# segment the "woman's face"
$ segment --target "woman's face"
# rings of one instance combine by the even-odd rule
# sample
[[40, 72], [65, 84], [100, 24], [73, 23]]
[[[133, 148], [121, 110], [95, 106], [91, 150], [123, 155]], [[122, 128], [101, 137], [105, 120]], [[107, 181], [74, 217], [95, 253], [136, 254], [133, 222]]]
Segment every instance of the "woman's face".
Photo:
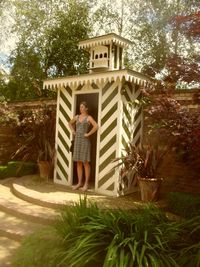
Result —
[[87, 113], [87, 107], [86, 109], [85, 105], [81, 104], [80, 107], [80, 113], [82, 114], [83, 113]]

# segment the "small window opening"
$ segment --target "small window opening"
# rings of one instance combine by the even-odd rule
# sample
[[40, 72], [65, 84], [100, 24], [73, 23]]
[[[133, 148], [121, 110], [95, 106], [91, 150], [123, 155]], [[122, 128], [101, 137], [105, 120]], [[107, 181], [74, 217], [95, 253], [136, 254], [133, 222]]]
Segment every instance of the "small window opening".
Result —
[[107, 53], [104, 53], [104, 58], [107, 58]]
[[95, 57], [95, 59], [98, 59], [98, 54], [96, 54]]
[[103, 58], [103, 54], [101, 53], [99, 57], [102, 58]]

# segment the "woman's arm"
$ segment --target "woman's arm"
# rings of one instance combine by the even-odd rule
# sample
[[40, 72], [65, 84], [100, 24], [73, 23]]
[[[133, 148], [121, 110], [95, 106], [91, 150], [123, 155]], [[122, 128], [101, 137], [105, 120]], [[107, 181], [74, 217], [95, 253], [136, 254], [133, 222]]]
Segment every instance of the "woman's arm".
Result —
[[97, 131], [99, 127], [96, 121], [90, 116], [88, 118], [88, 122], [90, 122], [93, 127], [92, 128], [89, 132], [85, 134], [85, 137], [88, 137]]
[[69, 121], [68, 124], [72, 132], [72, 134], [76, 135], [74, 134], [76, 134], [74, 124], [75, 126], [75, 123], [77, 119], [77, 115]]

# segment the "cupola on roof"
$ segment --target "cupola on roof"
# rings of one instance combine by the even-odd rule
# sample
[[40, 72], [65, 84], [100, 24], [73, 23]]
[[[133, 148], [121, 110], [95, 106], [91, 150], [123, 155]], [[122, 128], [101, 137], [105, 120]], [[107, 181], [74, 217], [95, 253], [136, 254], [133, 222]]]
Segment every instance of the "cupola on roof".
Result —
[[44, 88], [48, 88], [53, 90], [57, 88], [68, 86], [75, 88], [88, 84], [88, 86], [94, 84], [92, 83], [97, 83], [117, 81], [117, 80], [121, 82], [125, 80], [125, 81], [144, 86], [150, 86], [154, 83], [150, 78], [142, 74], [132, 70], [126, 69], [124, 66], [124, 48], [128, 48], [128, 46], [132, 44], [130, 41], [114, 33], [111, 33], [106, 35], [96, 37], [85, 40], [79, 41], [79, 48], [87, 50], [90, 54], [89, 69], [89, 73], [76, 75], [53, 79], [49, 79], [44, 81]]
[[124, 60], [123, 49], [128, 47], [131, 43], [130, 41], [114, 33], [109, 34], [92, 38], [85, 40], [79, 42], [79, 48], [82, 49], [89, 51], [90, 55], [90, 66], [89, 64], [90, 73], [97, 72], [106, 71], [110, 71], [124, 69]]

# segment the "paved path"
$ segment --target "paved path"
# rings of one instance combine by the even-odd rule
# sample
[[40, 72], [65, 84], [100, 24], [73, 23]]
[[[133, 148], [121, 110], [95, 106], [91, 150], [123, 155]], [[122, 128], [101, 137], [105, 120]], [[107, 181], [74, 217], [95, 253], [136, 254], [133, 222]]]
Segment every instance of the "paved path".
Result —
[[64, 205], [71, 205], [79, 200], [81, 196], [86, 195], [89, 201], [95, 201], [101, 208], [112, 209], [118, 208], [127, 209], [133, 209], [144, 204], [141, 201], [138, 193], [128, 196], [118, 198], [114, 197], [103, 196], [95, 193], [94, 191], [90, 190], [85, 193], [79, 190], [73, 191], [68, 187], [56, 185], [51, 181], [47, 181], [41, 180], [36, 174], [31, 176], [26, 176], [19, 178], [11, 178], [0, 181], [0, 267], [6, 267], [10, 265], [10, 261], [14, 252], [19, 245], [23, 237], [40, 228], [53, 222], [56, 217], [59, 216], [59, 212], [58, 208]]

